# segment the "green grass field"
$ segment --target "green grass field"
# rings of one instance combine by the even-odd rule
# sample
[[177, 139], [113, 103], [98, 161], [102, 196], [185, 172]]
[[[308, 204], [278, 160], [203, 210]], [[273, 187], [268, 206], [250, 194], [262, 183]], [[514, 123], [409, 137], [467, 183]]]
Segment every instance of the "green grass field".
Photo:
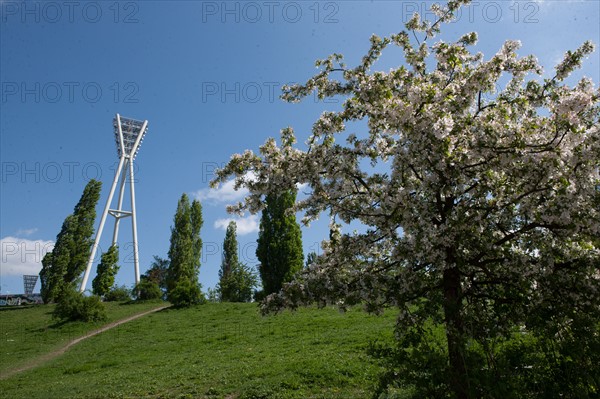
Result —
[[[143, 317], [88, 339], [71, 348], [64, 354], [38, 367], [0, 381], [0, 397], [5, 398], [224, 398], [233, 399], [274, 398], [369, 398], [381, 368], [365, 353], [371, 340], [391, 340], [395, 316], [394, 311], [373, 317], [356, 308], [344, 313], [332, 308], [320, 309], [312, 308], [265, 317], [260, 316], [255, 304], [223, 304], [202, 305], [182, 310], [167, 309]], [[84, 333], [97, 327], [75, 322], [53, 327], [49, 314], [51, 307], [41, 306], [25, 309], [0, 311], [0, 354], [0, 371], [24, 364]], [[129, 305], [111, 304], [108, 310], [111, 322], [159, 305], [154, 303]]]
[[99, 323], [57, 323], [51, 315], [55, 305], [35, 306], [24, 308], [18, 307], [0, 308], [0, 375], [7, 370], [23, 365], [39, 356], [58, 348], [77, 338], [106, 324], [162, 305], [160, 302], [146, 303], [134, 303], [122, 304], [110, 302], [106, 304], [109, 319], [105, 322]]

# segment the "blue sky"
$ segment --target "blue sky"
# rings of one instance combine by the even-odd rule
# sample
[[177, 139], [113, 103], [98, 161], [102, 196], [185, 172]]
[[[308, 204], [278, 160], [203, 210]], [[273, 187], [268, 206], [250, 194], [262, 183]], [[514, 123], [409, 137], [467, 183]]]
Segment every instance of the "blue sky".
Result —
[[[173, 215], [182, 192], [202, 200], [205, 222], [201, 234], [205, 244], [200, 277], [204, 289], [216, 285], [226, 218], [225, 205], [241, 198], [227, 185], [215, 192], [207, 188], [214, 169], [227, 161], [233, 153], [257, 148], [269, 137], [277, 137], [281, 128], [293, 125], [302, 144], [309, 135], [311, 125], [323, 110], [337, 110], [340, 101], [318, 102], [312, 97], [299, 104], [286, 104], [278, 99], [281, 84], [304, 81], [315, 73], [314, 61], [335, 52], [345, 54], [348, 66], [354, 66], [368, 49], [370, 34], [396, 34], [414, 11], [426, 11], [431, 2], [417, 1], [227, 1], [21, 2], [2, 0], [0, 4], [1, 156], [0, 231], [2, 250], [0, 269], [0, 293], [22, 293], [22, 275], [38, 273], [43, 250], [51, 247], [65, 217], [71, 213], [90, 177], [104, 182], [96, 226], [105, 203], [118, 159], [112, 133], [112, 119], [117, 112], [126, 117], [149, 120], [149, 130], [136, 161], [136, 188], [141, 272], [147, 270], [154, 254], [166, 258]], [[481, 35], [476, 49], [490, 58], [506, 39], [520, 39], [523, 44], [520, 54], [536, 54], [548, 74], [566, 51], [589, 39], [600, 45], [600, 1], [477, 1], [462, 11], [458, 21], [444, 28], [443, 38], [449, 40], [474, 29]], [[258, 218], [247, 215], [238, 224], [241, 259], [254, 266]], [[119, 284], [133, 285], [129, 220], [125, 219], [120, 230], [121, 268], [117, 278]], [[303, 230], [305, 253], [318, 249], [320, 240], [327, 236], [327, 218]], [[583, 73], [599, 83], [600, 58], [598, 50], [585, 64]], [[402, 63], [398, 53], [390, 50], [375, 67], [384, 71]], [[100, 248], [109, 246], [113, 220], [109, 218]]]

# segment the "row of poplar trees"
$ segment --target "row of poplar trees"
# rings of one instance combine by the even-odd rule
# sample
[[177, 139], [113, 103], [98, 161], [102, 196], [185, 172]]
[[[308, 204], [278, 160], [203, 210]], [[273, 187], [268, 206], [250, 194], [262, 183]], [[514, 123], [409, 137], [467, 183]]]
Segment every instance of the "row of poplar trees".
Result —
[[[171, 232], [170, 247], [167, 260], [156, 258], [153, 267], [141, 280], [151, 281], [165, 289], [167, 299], [177, 306], [187, 306], [202, 301], [202, 296], [198, 280], [202, 243], [200, 232], [203, 223], [201, 203], [195, 199], [191, 204], [187, 195], [183, 194], [178, 203]], [[256, 256], [260, 262], [258, 270], [263, 289], [256, 296], [260, 298], [279, 291], [284, 283], [291, 281], [295, 273], [303, 268], [303, 256], [301, 231], [293, 212], [287, 212], [294, 204], [296, 197], [296, 191], [286, 191], [267, 196], [261, 220]], [[223, 245], [222, 260], [216, 292], [220, 301], [227, 302], [251, 302], [259, 277], [248, 265], [240, 261], [238, 255], [237, 227], [235, 222], [231, 221], [227, 228]], [[158, 273], [164, 275], [157, 278]]]
[[[65, 219], [52, 252], [47, 253], [42, 262], [41, 280], [42, 286], [41, 294], [45, 303], [58, 301], [65, 290], [75, 291], [88, 259], [92, 243], [96, 213], [95, 208], [100, 196], [101, 182], [92, 179], [86, 186], [83, 193], [72, 214]], [[258, 272], [263, 288], [258, 294], [259, 298], [279, 291], [284, 283], [290, 281], [303, 265], [303, 257], [301, 231], [294, 214], [286, 211], [295, 203], [296, 191], [287, 191], [267, 196], [261, 220], [256, 254], [259, 261]], [[178, 203], [171, 234], [167, 265], [162, 279], [168, 300], [180, 307], [200, 302], [202, 297], [200, 286], [198, 282], [202, 244], [200, 232], [203, 223], [201, 203], [197, 200], [191, 201], [184, 193]], [[247, 302], [251, 300], [258, 282], [258, 277], [249, 266], [239, 261], [235, 221], [227, 227], [217, 290], [220, 301]], [[97, 275], [92, 284], [94, 294], [103, 297], [113, 288], [118, 267], [119, 252], [117, 245], [112, 245], [102, 256], [97, 271]]]
[[[72, 297], [81, 281], [80, 277], [86, 266], [93, 242], [94, 224], [96, 213], [95, 209], [100, 196], [101, 182], [91, 179], [86, 186], [80, 199], [71, 215], [67, 216], [57, 237], [53, 250], [45, 255], [42, 261], [42, 269], [40, 273], [42, 298], [45, 303], [60, 302], [62, 298]], [[202, 242], [200, 232], [203, 223], [201, 203], [195, 199], [190, 205], [189, 198], [184, 193], [178, 203], [171, 234], [168, 266], [164, 277], [167, 299], [176, 305], [183, 306], [199, 302], [201, 298], [201, 292], [198, 280]], [[103, 298], [114, 286], [116, 274], [119, 268], [118, 263], [119, 254], [118, 246], [113, 244], [102, 256], [97, 269], [97, 274], [92, 283], [93, 293]]]

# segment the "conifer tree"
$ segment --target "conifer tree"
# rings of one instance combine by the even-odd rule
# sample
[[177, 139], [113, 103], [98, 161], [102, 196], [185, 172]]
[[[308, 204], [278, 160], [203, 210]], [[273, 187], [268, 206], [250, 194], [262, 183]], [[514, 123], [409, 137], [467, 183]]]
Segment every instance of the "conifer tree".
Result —
[[284, 283], [291, 281], [295, 273], [303, 268], [303, 257], [301, 231], [296, 219], [295, 214], [286, 212], [294, 206], [296, 195], [296, 191], [289, 190], [279, 193], [266, 195], [265, 207], [262, 212], [258, 242], [256, 254], [260, 262], [259, 271], [262, 282], [264, 294], [268, 295], [279, 291]]
[[40, 275], [42, 297], [45, 303], [57, 300], [64, 288], [74, 285], [85, 268], [87, 263], [93, 241], [92, 237], [94, 230], [94, 222], [96, 214], [95, 208], [100, 196], [101, 182], [92, 179], [86, 186], [80, 199], [74, 209], [74, 213], [65, 218], [61, 230], [57, 236], [53, 251], [46, 254], [42, 261], [42, 268]]
[[191, 213], [189, 200], [186, 194], [183, 194], [178, 203], [177, 209], [174, 218], [174, 224], [171, 230], [170, 246], [168, 254], [170, 263], [167, 275], [167, 292], [172, 291], [175, 287], [178, 281], [183, 278], [192, 278], [194, 265], [193, 256], [192, 234], [191, 221]]
[[200, 231], [203, 224], [202, 209], [200, 202], [196, 200], [194, 200], [191, 205], [190, 211], [192, 234], [193, 249], [194, 269], [195, 274], [198, 275], [199, 274], [201, 254], [202, 244], [202, 240], [200, 236]]
[[256, 275], [252, 272], [248, 266], [240, 262], [238, 258], [238, 245], [236, 233], [236, 223], [232, 220], [227, 228], [223, 246], [223, 251], [222, 264], [219, 273], [219, 283], [217, 289], [221, 301], [234, 302], [249, 302], [252, 297], [253, 290], [256, 285], [257, 281]]
[[97, 268], [97, 275], [92, 282], [93, 292], [96, 295], [103, 297], [108, 293], [115, 282], [115, 276], [119, 269], [119, 265], [117, 264], [119, 257], [118, 245], [112, 245], [107, 252], [102, 255], [100, 263]]
[[199, 302], [201, 294], [198, 279], [202, 242], [200, 238], [200, 230], [203, 223], [202, 218], [202, 211], [200, 203], [196, 200], [190, 205], [188, 196], [184, 193], [179, 200], [171, 233], [169, 255], [169, 267], [167, 273], [167, 298], [177, 306], [188, 305]]
[[227, 228], [223, 246], [223, 251], [222, 268], [220, 274], [227, 275], [231, 272], [232, 266], [238, 263], [238, 246], [236, 230], [237, 227], [235, 222], [231, 221]]

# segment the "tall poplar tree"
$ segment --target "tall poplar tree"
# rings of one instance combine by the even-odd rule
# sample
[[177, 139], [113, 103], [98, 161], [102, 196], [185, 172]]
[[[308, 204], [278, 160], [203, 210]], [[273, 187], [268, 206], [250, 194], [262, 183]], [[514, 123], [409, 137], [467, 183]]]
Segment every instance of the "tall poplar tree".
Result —
[[40, 275], [42, 297], [45, 303], [57, 300], [63, 289], [74, 285], [85, 268], [88, 260], [93, 242], [94, 224], [96, 213], [95, 208], [100, 196], [101, 182], [92, 179], [87, 184], [79, 201], [75, 207], [73, 213], [64, 220], [61, 230], [57, 236], [53, 251], [46, 254], [42, 261], [42, 268]]
[[283, 283], [291, 281], [294, 275], [303, 268], [303, 256], [301, 232], [300, 227], [296, 221], [295, 213], [286, 212], [293, 207], [296, 199], [296, 191], [288, 190], [278, 193], [271, 193], [266, 196], [265, 207], [262, 212], [256, 255], [260, 262], [259, 271], [262, 282], [264, 294], [268, 295], [279, 291], [282, 287]]
[[185, 278], [191, 279], [193, 274], [194, 267], [191, 220], [191, 212], [189, 200], [185, 193], [180, 198], [174, 218], [174, 223], [171, 229], [170, 246], [168, 254], [170, 263], [167, 275], [167, 292], [172, 291], [180, 279]]
[[119, 257], [118, 245], [112, 245], [107, 252], [101, 255], [101, 261], [97, 268], [97, 274], [92, 283], [93, 291], [94, 294], [102, 297], [108, 293], [115, 282], [115, 276], [119, 269], [118, 261]]
[[188, 196], [184, 193], [180, 198], [174, 218], [174, 224], [171, 230], [170, 248], [168, 253], [169, 261], [169, 267], [167, 273], [167, 298], [176, 305], [186, 305], [197, 303], [200, 298], [200, 290], [198, 280], [202, 242], [200, 238], [200, 230], [203, 225], [201, 204], [196, 200], [190, 205]]
[[194, 200], [191, 205], [190, 213], [192, 233], [193, 256], [194, 262], [194, 271], [197, 276], [199, 274], [201, 255], [202, 244], [202, 240], [200, 236], [200, 231], [203, 224], [202, 209], [200, 202], [198, 200]]
[[238, 257], [237, 250], [238, 252], [238, 246], [236, 230], [237, 227], [235, 222], [231, 221], [227, 228], [225, 237], [223, 245], [223, 249], [222, 264], [219, 274], [220, 279], [222, 279], [230, 274], [233, 266], [234, 266], [239, 262]]
[[219, 273], [219, 282], [217, 289], [221, 301], [230, 302], [249, 302], [252, 297], [253, 290], [256, 286], [257, 280], [255, 273], [246, 265], [240, 262], [238, 258], [238, 245], [236, 231], [236, 223], [232, 220], [227, 228], [223, 246], [222, 264]]

